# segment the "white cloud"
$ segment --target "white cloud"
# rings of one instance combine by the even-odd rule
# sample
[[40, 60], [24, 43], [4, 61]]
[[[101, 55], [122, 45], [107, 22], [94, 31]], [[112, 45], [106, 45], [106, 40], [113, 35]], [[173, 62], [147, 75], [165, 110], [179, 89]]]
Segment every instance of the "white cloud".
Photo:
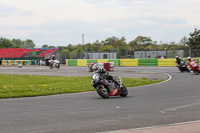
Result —
[[158, 41], [163, 40], [174, 41], [179, 41], [183, 36], [187, 36], [193, 31], [195, 27], [200, 28], [200, 20], [199, 13], [200, 1], [198, 0], [149, 0], [55, 0], [6, 0], [4, 1], [0, 1], [0, 35], [4, 37], [25, 39], [30, 38], [38, 45], [48, 44], [51, 45], [64, 45], [80, 43], [81, 41], [81, 34], [84, 33], [86, 42], [93, 42], [98, 39], [98, 40], [105, 39], [110, 36], [125, 37], [127, 41], [131, 41], [139, 35], [147, 36]]

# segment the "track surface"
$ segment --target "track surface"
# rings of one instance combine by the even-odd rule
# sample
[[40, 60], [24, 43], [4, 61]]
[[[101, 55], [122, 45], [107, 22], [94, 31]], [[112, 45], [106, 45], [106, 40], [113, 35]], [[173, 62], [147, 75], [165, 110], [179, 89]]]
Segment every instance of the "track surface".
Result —
[[[116, 67], [114, 72], [110, 73], [114, 75], [116, 74], [120, 76], [137, 77], [139, 78], [144, 77], [156, 79], [166, 79], [167, 77], [159, 73], [168, 73], [173, 77], [170, 81], [160, 84], [141, 87], [128, 88], [129, 93], [127, 98], [116, 97], [112, 97], [109, 99], [101, 99], [96, 92], [92, 92], [72, 94], [67, 94], [51, 96], [47, 96], [28, 98], [6, 99], [0, 99], [0, 133], [81, 133], [88, 133], [112, 131], [118, 130], [138, 128], [156, 126], [175, 123], [200, 120], [200, 87], [199, 76], [192, 73], [180, 73], [175, 67]], [[58, 70], [55, 69], [51, 70], [46, 67], [24, 67], [21, 69], [14, 67], [0, 67], [0, 73], [27, 74], [37, 74], [50, 75], [71, 76], [74, 74], [76, 76], [91, 76], [91, 73], [87, 72], [85, 68], [79, 67], [62, 67]], [[160, 74], [148, 73], [138, 73], [138, 71], [156, 72]]]

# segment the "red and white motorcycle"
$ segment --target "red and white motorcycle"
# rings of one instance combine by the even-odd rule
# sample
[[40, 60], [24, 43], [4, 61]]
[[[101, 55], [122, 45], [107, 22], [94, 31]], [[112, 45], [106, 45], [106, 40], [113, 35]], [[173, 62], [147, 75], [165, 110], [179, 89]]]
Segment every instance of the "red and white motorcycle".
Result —
[[49, 60], [50, 65], [49, 63], [50, 70], [51, 69], [55, 68], [59, 69], [60, 67], [59, 60]]
[[195, 60], [191, 62], [190, 65], [192, 71], [198, 75], [200, 73], [200, 69], [198, 64], [197, 61], [196, 62]]

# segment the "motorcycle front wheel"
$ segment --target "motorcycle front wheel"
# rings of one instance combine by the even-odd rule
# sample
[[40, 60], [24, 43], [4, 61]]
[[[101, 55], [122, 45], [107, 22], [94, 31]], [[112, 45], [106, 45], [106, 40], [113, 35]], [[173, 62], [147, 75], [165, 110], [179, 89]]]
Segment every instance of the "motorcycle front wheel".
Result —
[[120, 97], [121, 96], [122, 97], [126, 97], [128, 95], [128, 91], [126, 87], [123, 85], [121, 89]]
[[109, 93], [107, 89], [102, 85], [97, 85], [96, 88], [97, 93], [101, 96], [101, 97], [107, 99], [105, 98], [109, 98]]
[[57, 69], [61, 68], [60, 67], [59, 63], [57, 66]]

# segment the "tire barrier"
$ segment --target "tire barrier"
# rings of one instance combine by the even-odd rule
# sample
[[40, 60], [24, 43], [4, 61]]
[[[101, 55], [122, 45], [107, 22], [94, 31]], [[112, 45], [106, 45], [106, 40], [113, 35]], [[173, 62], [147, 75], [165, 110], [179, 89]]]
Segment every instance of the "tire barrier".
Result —
[[[105, 69], [107, 70], [105, 71], [114, 71], [114, 62], [101, 62], [99, 63], [98, 63], [100, 67], [104, 68]], [[93, 70], [92, 71], [92, 66], [95, 64], [97, 64], [97, 62], [95, 63], [87, 63], [87, 70], [88, 72], [92, 72]]]
[[66, 59], [66, 66], [87, 66], [89, 62], [90, 63], [95, 63], [99, 62], [97, 63], [104, 62], [114, 62], [114, 66], [119, 66], [120, 63], [118, 62], [120, 62], [119, 59], [107, 59], [109, 60], [105, 59], [76, 59], [78, 60], [74, 59]]
[[87, 66], [87, 60], [77, 60], [77, 66]]
[[138, 59], [120, 59], [120, 66], [138, 66]]
[[138, 62], [138, 66], [157, 66], [158, 64], [158, 60], [156, 59], [139, 59]]
[[158, 66], [176, 66], [175, 59], [158, 59]]
[[[86, 66], [87, 68], [89, 62], [90, 63], [95, 63], [110, 62], [114, 62], [114, 66], [173, 66], [177, 65], [175, 63], [175, 59], [77, 59], [79, 60], [73, 59], [74, 60], [70, 59], [67, 59], [66, 62], [66, 66]], [[195, 59], [197, 62], [199, 65], [199, 59]], [[187, 63], [187, 59], [185, 59], [186, 61]]]
[[72, 59], [68, 60], [68, 66], [77, 66], [77, 60], [75, 59]]
[[35, 60], [3, 60], [1, 61], [2, 65], [20, 65], [18, 64], [27, 65], [35, 65]]

